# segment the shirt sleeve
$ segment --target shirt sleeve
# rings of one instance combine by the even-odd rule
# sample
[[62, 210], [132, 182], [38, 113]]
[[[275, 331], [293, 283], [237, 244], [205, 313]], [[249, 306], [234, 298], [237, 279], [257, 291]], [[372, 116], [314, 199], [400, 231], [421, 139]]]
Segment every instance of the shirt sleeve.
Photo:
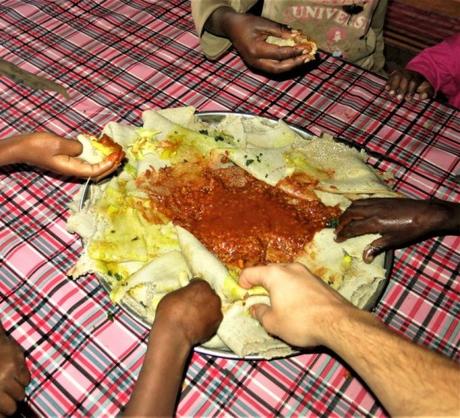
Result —
[[221, 7], [231, 7], [236, 11], [241, 13], [245, 12], [253, 6], [257, 0], [191, 0], [192, 15], [198, 35], [200, 38], [200, 44], [204, 54], [208, 59], [215, 60], [219, 58], [226, 50], [230, 48], [231, 43], [228, 39], [211, 34], [204, 29], [206, 23], [208, 19], [215, 10]]
[[460, 93], [460, 61], [458, 58], [460, 55], [460, 34], [457, 34], [436, 45], [426, 49], [420, 53], [407, 64], [406, 69], [420, 73], [427, 79], [436, 91], [440, 91], [450, 98]]

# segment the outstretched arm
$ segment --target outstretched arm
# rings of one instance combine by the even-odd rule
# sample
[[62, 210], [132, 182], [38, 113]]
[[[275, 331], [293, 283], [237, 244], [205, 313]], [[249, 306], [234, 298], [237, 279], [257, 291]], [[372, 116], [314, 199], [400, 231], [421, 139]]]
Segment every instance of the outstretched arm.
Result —
[[424, 200], [385, 198], [372, 198], [354, 201], [350, 207], [339, 217], [339, 224], [336, 230], [336, 238], [338, 242], [361, 235], [372, 233], [380, 233], [382, 237], [374, 241], [364, 250], [363, 257], [364, 261], [371, 262], [376, 255], [392, 248], [399, 248], [423, 239], [439, 235], [460, 234], [460, 204], [439, 200]]
[[455, 416], [460, 413], [460, 399], [458, 395], [460, 384], [460, 368], [457, 364], [442, 356], [412, 343], [389, 330], [371, 314], [356, 308], [299, 264], [273, 265], [249, 268], [243, 271], [240, 278], [240, 284], [247, 288], [256, 285], [263, 285], [270, 293], [271, 306], [261, 304], [252, 306], [252, 313], [261, 323], [268, 332], [295, 346], [304, 347], [323, 345], [328, 347], [344, 359], [363, 379], [392, 416], [404, 415], [409, 416], [434, 415]]
[[180, 390], [183, 374], [187, 359], [193, 346], [207, 340], [214, 335], [222, 319], [220, 299], [206, 281], [194, 279], [187, 286], [169, 294], [162, 299], [157, 309], [156, 316], [150, 335], [148, 347], [143, 366], [131, 398], [124, 414], [128, 416], [173, 416], [178, 394]]
[[90, 164], [78, 158], [82, 151], [82, 147], [81, 143], [75, 140], [66, 139], [54, 134], [45, 132], [40, 132], [14, 136], [0, 141], [0, 166], [17, 163], [23, 163], [49, 170], [60, 174], [85, 178], [90, 177], [97, 180], [107, 176], [117, 169], [118, 163], [107, 160], [97, 164]]

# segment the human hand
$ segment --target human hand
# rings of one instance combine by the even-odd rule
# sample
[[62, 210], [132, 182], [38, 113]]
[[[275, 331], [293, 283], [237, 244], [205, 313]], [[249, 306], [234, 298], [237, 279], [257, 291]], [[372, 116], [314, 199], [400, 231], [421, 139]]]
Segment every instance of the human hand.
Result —
[[[223, 32], [230, 40], [248, 66], [273, 74], [280, 74], [294, 69], [302, 65], [310, 59], [301, 46], [287, 46], [281, 47], [264, 42], [269, 35], [286, 39], [292, 37], [291, 31], [284, 26], [268, 19], [248, 14], [243, 14], [237, 13], [226, 7], [226, 12], [221, 14], [220, 25]], [[217, 9], [218, 14], [220, 9]]]
[[13, 340], [7, 337], [0, 328], [0, 416], [11, 415], [16, 411], [17, 403], [23, 400], [25, 396], [25, 388], [30, 381], [30, 375], [26, 366], [23, 353], [19, 345]]
[[260, 284], [269, 292], [271, 305], [259, 304], [253, 305], [250, 309], [251, 313], [269, 333], [282, 339], [292, 345], [300, 347], [310, 347], [323, 344], [325, 340], [325, 334], [332, 325], [337, 315], [341, 315], [344, 311], [356, 309], [339, 294], [310, 272], [307, 268], [300, 264], [273, 264], [265, 266], [252, 267], [244, 269], [240, 275], [239, 284], [246, 289]]
[[88, 163], [76, 157], [82, 153], [82, 144], [78, 141], [64, 138], [52, 133], [41, 132], [22, 135], [12, 138], [15, 142], [15, 162], [20, 162], [46, 169], [60, 174], [85, 178], [89, 177], [97, 181], [109, 175], [117, 169], [119, 162], [108, 159], [100, 163], [94, 164]]
[[199, 279], [193, 279], [188, 285], [166, 295], [159, 303], [156, 313], [155, 323], [159, 325], [164, 324], [169, 329], [173, 330], [176, 335], [183, 336], [191, 346], [198, 344], [207, 340], [215, 334], [219, 325], [222, 320], [221, 303], [220, 299], [214, 291], [206, 281]]
[[376, 255], [390, 248], [399, 248], [409, 243], [437, 234], [454, 226], [455, 214], [458, 210], [454, 204], [437, 200], [419, 200], [395, 198], [372, 198], [354, 201], [346, 211], [339, 217], [339, 224], [336, 229], [336, 242], [342, 242], [352, 237], [372, 233], [380, 233], [382, 237], [372, 242], [363, 252], [363, 258], [365, 262], [370, 263]]
[[385, 89], [391, 96], [395, 96], [399, 100], [415, 98], [422, 100], [433, 97], [434, 93], [433, 87], [431, 85], [424, 77], [424, 76], [414, 71], [403, 69], [397, 70], [391, 73], [387, 82]]

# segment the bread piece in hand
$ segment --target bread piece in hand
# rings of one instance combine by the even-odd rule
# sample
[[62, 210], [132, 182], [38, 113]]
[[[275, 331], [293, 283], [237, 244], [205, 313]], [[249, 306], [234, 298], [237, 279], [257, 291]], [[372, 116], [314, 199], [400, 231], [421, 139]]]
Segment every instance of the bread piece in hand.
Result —
[[300, 31], [296, 30], [291, 30], [291, 38], [281, 38], [273, 36], [268, 36], [265, 41], [270, 44], [281, 46], [296, 46], [304, 48], [305, 62], [308, 62], [314, 60], [318, 48], [315, 42], [307, 37], [307, 36]]
[[77, 157], [89, 163], [96, 164], [105, 160], [114, 161], [117, 166], [119, 165], [125, 156], [125, 154], [121, 146], [112, 140], [109, 136], [104, 134], [99, 138], [85, 134], [81, 134], [76, 138], [83, 145], [83, 152]]

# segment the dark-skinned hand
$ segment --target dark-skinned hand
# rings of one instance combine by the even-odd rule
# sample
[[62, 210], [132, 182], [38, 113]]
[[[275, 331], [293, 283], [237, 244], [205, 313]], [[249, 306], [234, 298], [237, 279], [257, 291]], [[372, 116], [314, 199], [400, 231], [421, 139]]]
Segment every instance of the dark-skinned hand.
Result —
[[434, 96], [434, 90], [430, 83], [424, 78], [424, 76], [414, 71], [404, 69], [398, 70], [391, 73], [384, 89], [392, 96], [396, 96], [397, 100], [410, 99], [414, 98], [423, 100]]
[[307, 58], [304, 54], [303, 47], [280, 46], [269, 44], [265, 41], [268, 36], [273, 36], [286, 39], [292, 37], [291, 31], [286, 27], [273, 21], [255, 15], [237, 13], [229, 8], [219, 8], [214, 13], [212, 23], [218, 33], [220, 32], [230, 40], [248, 66], [272, 74], [280, 74], [294, 69], [304, 64]]
[[30, 381], [30, 375], [27, 368], [22, 350], [16, 342], [8, 337], [0, 326], [0, 416], [6, 416], [14, 414], [17, 407], [17, 403], [23, 400], [25, 396], [25, 388]]
[[458, 228], [459, 205], [438, 200], [419, 200], [395, 198], [371, 198], [354, 201], [350, 206], [339, 218], [339, 224], [336, 229], [336, 242], [342, 242], [353, 237], [377, 232], [383, 236], [377, 239], [367, 246], [363, 253], [364, 262], [370, 263], [376, 255], [392, 248], [401, 248], [408, 244], [449, 231], [455, 232]]
[[198, 344], [207, 340], [215, 334], [219, 325], [222, 320], [221, 303], [220, 299], [208, 283], [200, 279], [193, 279], [187, 286], [170, 293], [163, 298], [159, 304], [156, 313], [155, 323], [160, 327], [164, 324], [167, 328], [175, 330], [176, 335], [183, 335], [187, 341], [192, 346]]

